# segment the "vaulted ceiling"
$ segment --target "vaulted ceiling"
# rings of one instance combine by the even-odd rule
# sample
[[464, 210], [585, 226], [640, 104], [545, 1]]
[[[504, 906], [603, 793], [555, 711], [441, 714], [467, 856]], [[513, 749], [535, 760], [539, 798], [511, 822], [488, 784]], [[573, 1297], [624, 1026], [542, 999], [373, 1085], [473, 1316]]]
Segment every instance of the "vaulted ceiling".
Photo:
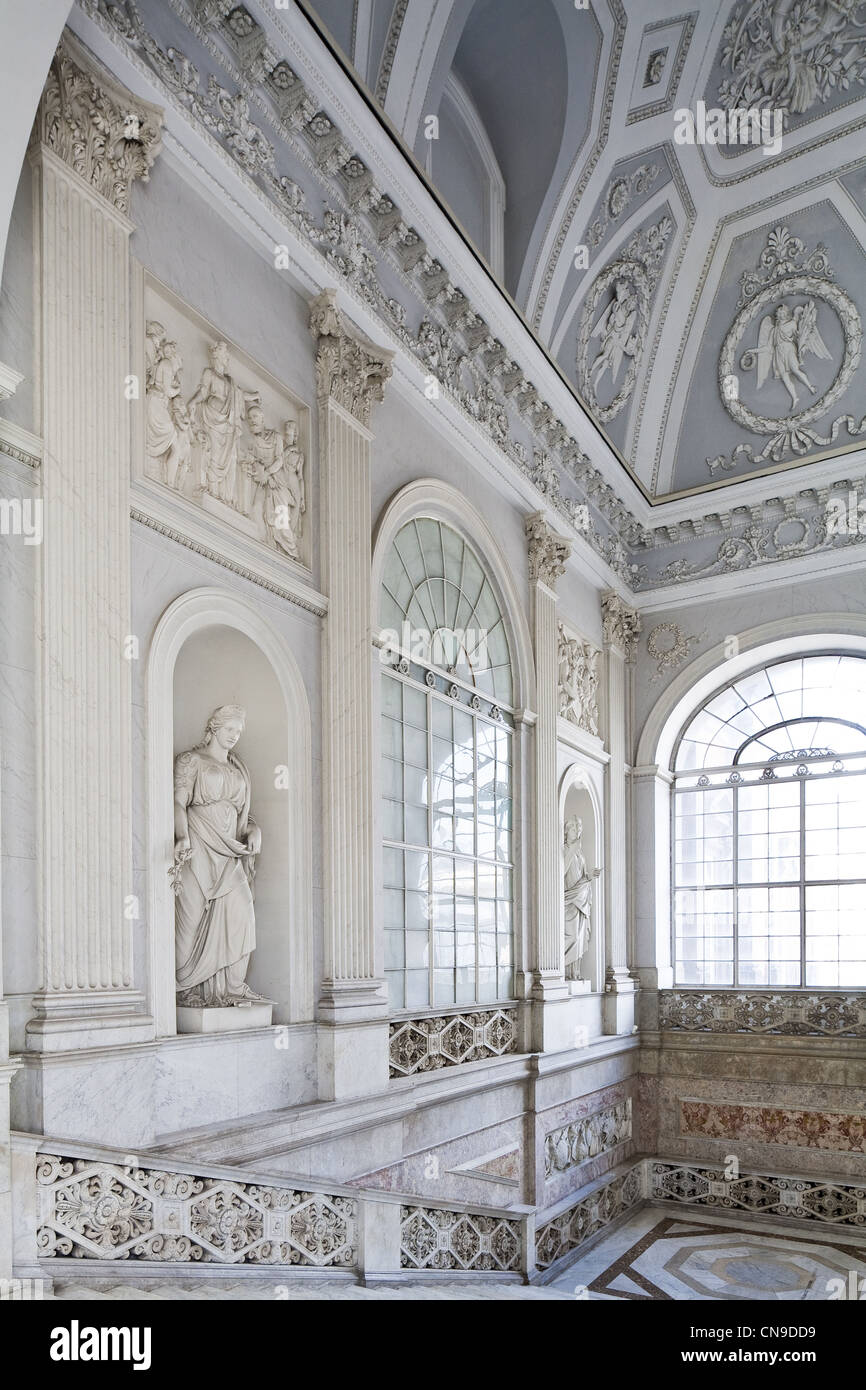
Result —
[[[646, 490], [659, 499], [856, 450], [866, 442], [866, 367], [861, 350], [866, 297], [866, 5], [862, 0], [629, 0], [531, 0], [310, 0], [319, 18], [620, 455]], [[746, 143], [710, 143], [715, 135], [729, 134], [731, 110], [758, 112]]]

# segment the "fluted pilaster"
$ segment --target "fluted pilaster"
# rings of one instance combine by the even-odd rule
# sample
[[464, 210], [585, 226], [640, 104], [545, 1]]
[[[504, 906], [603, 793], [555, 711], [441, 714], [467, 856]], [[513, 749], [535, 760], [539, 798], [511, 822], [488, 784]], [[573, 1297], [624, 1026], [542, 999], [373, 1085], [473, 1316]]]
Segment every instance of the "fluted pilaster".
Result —
[[[634, 994], [635, 982], [628, 969], [628, 896], [627, 749], [629, 714], [629, 693], [627, 681], [627, 664], [633, 660], [635, 646], [640, 629], [640, 616], [612, 590], [602, 594], [603, 633], [607, 667], [608, 736], [607, 852], [604, 860], [608, 867], [607, 890], [606, 992], [610, 996]], [[607, 1000], [604, 1031], [611, 1033], [630, 1031], [633, 1021], [633, 999], [625, 1007], [615, 998]]]
[[561, 898], [560, 834], [556, 778], [558, 691], [558, 642], [556, 585], [571, 552], [571, 543], [554, 532], [540, 512], [527, 517], [525, 527], [528, 544], [529, 572], [537, 686], [537, 721], [535, 731], [535, 893], [535, 936], [533, 946], [533, 996], [539, 999], [565, 993]]
[[391, 374], [391, 353], [374, 345], [347, 321], [337, 306], [335, 292], [327, 289], [312, 303], [311, 330], [316, 343], [316, 374], [319, 415], [322, 585], [330, 603], [323, 631], [323, 764], [325, 913], [324, 980], [319, 1012], [321, 1021], [333, 1029], [324, 1037], [322, 1086], [327, 1094], [338, 1096], [370, 1089], [387, 1080], [387, 1039], [369, 1062], [360, 1062], [364, 1044], [358, 1038], [351, 1054], [333, 1030], [384, 1017], [387, 1006], [376, 949], [373, 874], [375, 848], [373, 838], [375, 769], [373, 761], [372, 699], [369, 669], [371, 646], [371, 412]]
[[49, 72], [31, 146], [40, 247], [39, 336], [44, 457], [42, 467], [43, 532], [40, 578], [40, 635], [42, 662], [42, 986], [27, 1033], [30, 1048], [53, 1051], [146, 1036], [152, 1031], [132, 982], [132, 930], [140, 911], [131, 895], [130, 752], [130, 683], [129, 428], [129, 198], [133, 179], [145, 178], [159, 148], [160, 112], [132, 96], [96, 67], [81, 46], [66, 35]]

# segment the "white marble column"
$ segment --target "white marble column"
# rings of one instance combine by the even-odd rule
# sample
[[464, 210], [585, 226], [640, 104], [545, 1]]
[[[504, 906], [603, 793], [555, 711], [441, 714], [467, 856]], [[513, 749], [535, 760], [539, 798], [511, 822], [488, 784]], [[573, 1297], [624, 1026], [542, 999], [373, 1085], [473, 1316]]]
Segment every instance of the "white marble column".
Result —
[[378, 1090], [388, 1082], [387, 998], [375, 924], [374, 887], [374, 800], [378, 774], [373, 759], [371, 661], [371, 411], [391, 374], [391, 353], [374, 345], [348, 322], [336, 304], [336, 291], [326, 290], [313, 302], [310, 327], [315, 340], [319, 430], [321, 540], [321, 584], [330, 604], [323, 628], [323, 795], [325, 911], [324, 978], [320, 1002], [319, 1082], [321, 1098], [336, 1099]]
[[628, 889], [630, 866], [628, 847], [628, 741], [630, 718], [630, 701], [627, 675], [640, 627], [640, 617], [611, 589], [602, 595], [603, 630], [607, 672], [608, 748], [609, 756], [606, 828], [607, 902], [606, 968], [604, 1012], [604, 1031], [610, 1034], [631, 1032], [634, 1026], [635, 982], [628, 965]]
[[533, 1001], [532, 1044], [535, 1050], [549, 1051], [574, 1044], [569, 1012], [557, 1007], [571, 998], [564, 974], [564, 945], [561, 902], [562, 876], [557, 778], [558, 640], [556, 585], [571, 552], [571, 543], [552, 530], [541, 511], [526, 518], [525, 529], [528, 543], [530, 603], [536, 671], [537, 719], [535, 730], [533, 843], [534, 855], [533, 913], [534, 925], [531, 956], [531, 997]]
[[43, 981], [27, 1031], [27, 1048], [48, 1052], [141, 1040], [153, 1035], [132, 975], [132, 931], [143, 910], [131, 899], [130, 744], [130, 671], [125, 644], [130, 632], [129, 500], [130, 410], [129, 198], [133, 180], [146, 177], [159, 148], [161, 113], [116, 84], [68, 34], [59, 48], [47, 80], [31, 143], [38, 246], [38, 334], [41, 369], [43, 542], [41, 547], [40, 602], [42, 771], [41, 906]]

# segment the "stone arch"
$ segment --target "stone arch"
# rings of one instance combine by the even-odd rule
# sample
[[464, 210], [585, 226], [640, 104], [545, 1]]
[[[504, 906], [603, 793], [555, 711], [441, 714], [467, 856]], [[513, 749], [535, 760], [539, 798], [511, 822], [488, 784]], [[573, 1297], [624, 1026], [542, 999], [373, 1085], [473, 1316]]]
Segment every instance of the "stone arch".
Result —
[[277, 908], [271, 886], [271, 938], [268, 951], [268, 968], [277, 972], [280, 994], [276, 1018], [292, 1024], [314, 1017], [311, 897], [312, 867], [312, 791], [310, 707], [300, 671], [284, 641], [252, 604], [226, 590], [209, 586], [184, 593], [165, 610], [155, 629], [149, 650], [146, 681], [147, 758], [148, 891], [150, 998], [158, 1037], [175, 1034], [173, 901], [167, 874], [173, 847], [172, 774], [176, 717], [175, 694], [176, 677], [187, 643], [210, 631], [212, 639], [226, 632], [225, 650], [236, 657], [245, 640], [270, 671], [283, 704], [285, 743], [273, 751], [274, 768], [286, 766], [286, 809], [273, 819], [273, 827], [284, 847], [285, 865], [282, 887], [286, 904], [278, 909], [286, 934], [279, 942], [279, 959], [273, 938]]

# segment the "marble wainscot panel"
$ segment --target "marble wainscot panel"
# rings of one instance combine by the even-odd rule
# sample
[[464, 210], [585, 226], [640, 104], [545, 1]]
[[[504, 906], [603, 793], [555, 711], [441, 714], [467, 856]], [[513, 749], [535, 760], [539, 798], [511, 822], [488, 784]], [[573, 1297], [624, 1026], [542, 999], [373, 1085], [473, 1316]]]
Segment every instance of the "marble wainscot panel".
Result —
[[302, 580], [311, 578], [312, 532], [309, 504], [310, 412], [306, 404], [166, 287], [138, 267], [140, 312], [138, 376], [144, 383], [142, 407], [136, 416], [135, 502], [155, 520], [173, 523], [195, 537], [204, 527], [212, 540], [221, 534], [237, 556], [245, 556], [250, 568], [266, 577], [294, 573]]
[[536, 1115], [536, 1167], [538, 1182], [537, 1202], [545, 1207], [551, 1205], [615, 1168], [635, 1151], [632, 1131], [637, 1081], [628, 1078], [618, 1083], [591, 1091]]
[[680, 1134], [730, 1139], [748, 1140], [800, 1148], [815, 1148], [835, 1152], [866, 1153], [866, 1113], [817, 1111], [803, 1108], [770, 1107], [759, 1105], [729, 1104], [682, 1100], [681, 1106]]
[[[660, 1077], [658, 1150], [692, 1159], [725, 1162], [728, 1154], [735, 1154], [742, 1167], [794, 1169], [805, 1174], [825, 1174], [829, 1169], [840, 1176], [866, 1179], [866, 1155], [864, 1151], [866, 1116], [863, 1087], [754, 1080], [710, 1079], [693, 1077]], [[807, 1074], [813, 1069], [807, 1062], [802, 1071]]]
[[441, 1199], [504, 1205], [523, 1200], [523, 1125], [521, 1120], [514, 1119], [410, 1155], [389, 1167], [360, 1175], [352, 1184], [395, 1192], [417, 1193]]

